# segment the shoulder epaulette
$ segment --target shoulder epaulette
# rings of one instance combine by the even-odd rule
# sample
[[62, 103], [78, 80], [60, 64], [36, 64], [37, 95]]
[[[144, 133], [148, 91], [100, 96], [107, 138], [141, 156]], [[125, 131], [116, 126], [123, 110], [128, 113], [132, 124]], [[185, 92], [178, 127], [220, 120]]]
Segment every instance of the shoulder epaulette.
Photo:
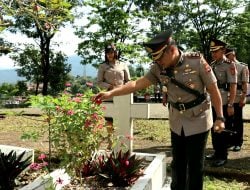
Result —
[[241, 62], [239, 63], [245, 66], [247, 66], [249, 65], [243, 62]]
[[198, 58], [202, 57], [202, 54], [198, 52], [189, 52], [184, 54], [186, 55], [184, 56], [191, 58]]

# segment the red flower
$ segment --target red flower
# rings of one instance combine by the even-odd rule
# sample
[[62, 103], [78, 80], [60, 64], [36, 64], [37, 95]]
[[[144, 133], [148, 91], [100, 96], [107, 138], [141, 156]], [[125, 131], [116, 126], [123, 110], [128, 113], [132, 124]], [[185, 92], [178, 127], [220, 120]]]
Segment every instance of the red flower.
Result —
[[40, 160], [44, 160], [46, 157], [46, 155], [42, 153], [38, 158]]
[[66, 83], [65, 84], [66, 87], [71, 87], [71, 83], [68, 82]]
[[80, 93], [77, 93], [76, 96], [78, 97], [82, 97], [84, 95]]
[[134, 138], [130, 135], [127, 134], [126, 137], [128, 140], [133, 140]]
[[74, 113], [74, 111], [72, 110], [68, 110], [67, 113], [67, 115], [73, 115]]
[[97, 113], [93, 113], [91, 117], [93, 118], [91, 119], [97, 120], [98, 118], [98, 114]]
[[103, 128], [103, 124], [99, 124], [97, 127], [98, 129], [102, 129]]
[[91, 124], [91, 121], [90, 120], [86, 120], [84, 125], [87, 129]]
[[60, 106], [56, 106], [56, 111], [60, 111], [61, 109], [61, 107]]
[[93, 97], [92, 100], [95, 104], [100, 105], [102, 102], [101, 98], [97, 97]]
[[73, 100], [74, 102], [79, 103], [81, 102], [81, 98], [77, 97], [74, 97]]
[[129, 166], [129, 161], [127, 159], [125, 162], [126, 167], [127, 166]]

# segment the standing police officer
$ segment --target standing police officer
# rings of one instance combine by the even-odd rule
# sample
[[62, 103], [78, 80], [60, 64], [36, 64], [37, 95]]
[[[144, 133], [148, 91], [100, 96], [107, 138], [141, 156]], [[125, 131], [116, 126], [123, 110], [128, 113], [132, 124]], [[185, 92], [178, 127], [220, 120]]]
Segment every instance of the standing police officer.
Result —
[[245, 106], [246, 102], [246, 97], [249, 79], [249, 73], [248, 66], [244, 63], [240, 62], [236, 59], [236, 55], [234, 49], [227, 48], [225, 54], [227, 58], [234, 62], [235, 62], [237, 73], [237, 92], [236, 97], [234, 103], [234, 117], [233, 121], [232, 130], [236, 133], [232, 137], [229, 142], [229, 146], [230, 145], [234, 146], [232, 151], [240, 151], [243, 143], [243, 107]]
[[[97, 81], [98, 86], [102, 89], [109, 90], [111, 90], [120, 86], [126, 83], [130, 80], [130, 75], [128, 67], [126, 64], [119, 61], [120, 55], [120, 53], [116, 48], [114, 44], [110, 44], [105, 47], [105, 62], [101, 64], [100, 65], [98, 70]], [[113, 144], [113, 133], [114, 129], [113, 124], [113, 118], [107, 117], [105, 117], [106, 122], [106, 126], [108, 134], [107, 141], [108, 139], [108, 145], [107, 149], [111, 149]], [[111, 98], [110, 100], [106, 100], [109, 101], [113, 101]]]
[[[217, 84], [220, 91], [223, 103], [223, 113], [226, 119], [225, 126], [226, 129], [229, 129], [232, 124], [232, 118], [234, 114], [234, 109], [233, 105], [235, 100], [237, 80], [237, 75], [235, 65], [235, 63], [231, 61], [226, 58], [225, 53], [226, 43], [216, 39], [211, 41], [210, 48], [211, 54], [212, 52], [213, 63], [211, 64], [214, 72], [217, 78]], [[206, 160], [214, 160], [212, 166], [218, 167], [224, 165], [227, 161], [228, 152], [227, 149], [229, 136], [228, 132], [225, 131], [221, 133], [215, 133], [214, 130], [211, 130], [212, 139], [212, 143], [214, 151], [214, 154], [206, 156]], [[213, 111], [214, 120], [216, 118], [214, 110]]]
[[[217, 80], [211, 68], [200, 53], [184, 53], [176, 46], [175, 42], [172, 38], [172, 31], [168, 30], [159, 34], [144, 45], [146, 49], [151, 55], [154, 63], [147, 74], [143, 77], [135, 81], [131, 81], [123, 86], [107, 92], [102, 92], [97, 95], [95, 99], [106, 99], [115, 96], [127, 94], [146, 88], [151, 85], [160, 82], [164, 87], [164, 93], [168, 94], [169, 110], [169, 118], [171, 134], [172, 152], [173, 159], [171, 164], [172, 168], [172, 175], [171, 190], [203, 190], [203, 184], [204, 155], [208, 134], [213, 124], [211, 106], [211, 102], [214, 106], [217, 116], [215, 123], [217, 132], [222, 132], [224, 129], [224, 121], [222, 109], [222, 102], [220, 94], [216, 84]], [[208, 93], [211, 95], [211, 101], [210, 99]]]

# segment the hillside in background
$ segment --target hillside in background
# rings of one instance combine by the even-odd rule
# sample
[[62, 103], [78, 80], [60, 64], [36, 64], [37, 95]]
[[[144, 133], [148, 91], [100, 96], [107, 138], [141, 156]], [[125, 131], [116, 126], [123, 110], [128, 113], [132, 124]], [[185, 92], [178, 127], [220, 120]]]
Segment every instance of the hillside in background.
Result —
[[[68, 63], [72, 65], [71, 75], [76, 76], [83, 76], [85, 72], [86, 74], [86, 76], [90, 76], [95, 78], [97, 75], [97, 70], [93, 67], [90, 65], [88, 65], [84, 66], [80, 64], [80, 57], [76, 56], [72, 56], [68, 58]], [[24, 78], [18, 77], [15, 69], [6, 69], [4, 70], [0, 70], [0, 84], [5, 82], [8, 83], [15, 83], [19, 80], [25, 80]]]

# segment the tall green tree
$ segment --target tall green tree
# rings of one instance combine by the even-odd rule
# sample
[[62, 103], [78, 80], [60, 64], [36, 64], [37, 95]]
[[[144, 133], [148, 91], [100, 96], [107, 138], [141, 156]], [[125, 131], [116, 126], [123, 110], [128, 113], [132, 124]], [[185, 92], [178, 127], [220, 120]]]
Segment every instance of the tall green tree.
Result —
[[225, 38], [226, 35], [228, 35], [228, 31], [235, 22], [235, 9], [241, 6], [245, 1], [225, 0], [183, 0], [185, 1], [171, 0], [164, 1], [158, 0], [149, 0], [139, 1], [139, 0], [134, 2], [139, 8], [142, 12], [144, 16], [148, 18], [151, 24], [151, 30], [148, 36], [150, 37], [154, 35], [160, 31], [163, 31], [167, 28], [172, 28], [174, 32], [174, 36], [177, 41], [177, 44], [182, 46], [189, 50], [193, 50], [202, 52], [204, 54], [205, 58], [210, 59], [210, 54], [209, 50], [210, 42], [212, 38]]
[[238, 15], [235, 19], [235, 24], [230, 27], [230, 29], [229, 33], [226, 37], [226, 41], [228, 42], [231, 47], [236, 49], [237, 58], [238, 60], [247, 63], [250, 67], [250, 56], [249, 52], [250, 46], [250, 19], [249, 21], [250, 15], [250, 3], [248, 3], [245, 8], [244, 12]]
[[[12, 23], [10, 20], [11, 19], [5, 19], [4, 16], [4, 11], [0, 6], [0, 33], [7, 29]], [[0, 37], [0, 55], [5, 54], [7, 54], [11, 52], [10, 44], [6, 42], [5, 41], [4, 39]]]
[[178, 44], [183, 43], [182, 40], [185, 35], [185, 28], [187, 27], [186, 22], [187, 22], [187, 18], [183, 16], [183, 5], [182, 7], [180, 3], [183, 1], [175, 0], [169, 0], [165, 1], [159, 0], [146, 0], [142, 1], [138, 0], [135, 0], [135, 4], [138, 8], [140, 14], [139, 15], [143, 18], [147, 18], [147, 19], [150, 23], [150, 27], [146, 32], [148, 37], [150, 38], [154, 36], [156, 34], [167, 29], [172, 28], [175, 34], [175, 40], [176, 38]]
[[42, 94], [47, 96], [48, 90], [49, 76], [49, 72], [51, 68], [50, 58], [51, 40], [54, 36], [56, 32], [68, 22], [73, 21], [74, 17], [71, 11], [80, 1], [74, 0], [16, 0], [10, 1], [6, 0], [2, 0], [0, 5], [9, 13], [7, 14], [13, 17], [15, 22], [13, 27], [11, 31], [14, 32], [20, 31], [23, 34], [30, 38], [37, 40], [39, 45], [41, 55], [40, 60], [42, 72], [42, 79], [43, 85]]
[[191, 45], [195, 41], [196, 41], [198, 36], [199, 41], [194, 48], [202, 52], [207, 60], [211, 60], [210, 53], [210, 43], [213, 38], [216, 38], [224, 40], [226, 35], [228, 34], [229, 29], [235, 22], [235, 8], [236, 8], [242, 5], [242, 1], [228, 0], [201, 0], [203, 1], [197, 0], [185, 0], [183, 2], [184, 12], [184, 16], [190, 20], [189, 24], [195, 29], [196, 35], [191, 28], [190, 33], [194, 35], [189, 35]]
[[40, 83], [42, 83], [42, 70], [40, 60], [41, 60], [40, 56], [40, 52], [32, 46], [27, 46], [24, 50], [23, 52], [19, 52], [19, 54], [16, 54], [10, 57], [14, 60], [15, 65], [20, 67], [20, 69], [17, 69], [17, 72], [18, 76], [27, 78], [25, 79], [36, 84], [35, 93], [36, 94], [38, 94], [38, 88]]
[[139, 57], [139, 53], [135, 50], [142, 47], [137, 44], [140, 40], [142, 29], [137, 28], [139, 21], [136, 16], [135, 18], [136, 10], [133, 5], [134, 0], [106, 0], [98, 1], [86, 0], [85, 5], [91, 11], [86, 11], [87, 22], [85, 26], [80, 27], [76, 33], [83, 41], [79, 44], [78, 49], [78, 54], [84, 59], [80, 62], [83, 64], [91, 64], [95, 67], [98, 67], [99, 64], [104, 61], [104, 50], [105, 46], [109, 43], [115, 43], [117, 48], [120, 50], [122, 57], [124, 57], [132, 62], [134, 57]]
[[[34, 48], [34, 46], [27, 46], [24, 51], [11, 57], [15, 62], [15, 65], [21, 67], [17, 71], [18, 76], [24, 77], [28, 80], [26, 81], [32, 82], [36, 84], [35, 93], [36, 94], [38, 94], [38, 90], [39, 86], [43, 81], [42, 68], [40, 60], [41, 60], [41, 55], [39, 50]], [[71, 70], [71, 66], [66, 63], [67, 59], [65, 55], [61, 52], [56, 53], [50, 52], [50, 69], [48, 73], [48, 82], [51, 90], [48, 92], [51, 94], [55, 94], [59, 92], [64, 89], [64, 85], [65, 83], [68, 79], [68, 75]]]

